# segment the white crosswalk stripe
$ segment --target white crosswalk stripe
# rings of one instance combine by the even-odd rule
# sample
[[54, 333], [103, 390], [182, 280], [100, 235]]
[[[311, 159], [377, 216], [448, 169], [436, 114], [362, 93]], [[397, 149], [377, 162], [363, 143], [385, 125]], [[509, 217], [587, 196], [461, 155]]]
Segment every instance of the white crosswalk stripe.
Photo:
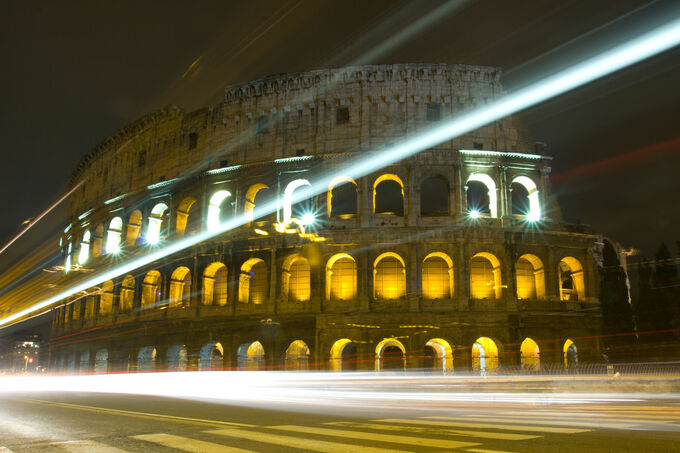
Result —
[[71, 441], [54, 443], [52, 444], [72, 453], [126, 453], [128, 451], [98, 442], [89, 440], [79, 440], [77, 441]]
[[132, 438], [173, 448], [178, 450], [195, 453], [253, 453], [253, 451], [210, 442], [162, 433], [150, 434], [131, 436]]
[[571, 434], [587, 432], [591, 430], [585, 429], [543, 426], [514, 425], [510, 424], [486, 423], [477, 423], [450, 421], [428, 420], [389, 419], [379, 419], [372, 421], [383, 423], [413, 424], [420, 425], [442, 426], [447, 427], [459, 427], [485, 430], [490, 429], [509, 430], [518, 431], [552, 433]]

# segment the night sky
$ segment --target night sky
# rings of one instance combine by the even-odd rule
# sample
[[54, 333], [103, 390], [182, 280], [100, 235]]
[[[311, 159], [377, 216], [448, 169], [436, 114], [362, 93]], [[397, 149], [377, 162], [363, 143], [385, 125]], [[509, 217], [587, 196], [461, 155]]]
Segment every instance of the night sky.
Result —
[[[368, 63], [459, 63], [501, 66], [505, 71], [505, 89], [517, 88], [535, 76], [618, 39], [633, 36], [638, 26], [680, 12], [676, 4], [654, 4], [617, 22], [604, 33], [596, 33], [537, 60], [542, 55], [648, 3], [636, 1], [484, 2], [460, 1], [407, 40], [382, 53], [367, 53], [443, 2], [320, 1], [316, 0], [226, 2], [222, 1], [175, 2], [124, 1], [108, 2], [77, 1], [41, 2], [0, 0], [1, 103], [0, 108], [0, 205], [0, 242], [4, 243], [18, 231], [22, 221], [42, 211], [66, 191], [67, 180], [80, 158], [111, 133], [142, 115], [167, 104], [176, 104], [187, 111], [221, 99], [223, 87], [273, 74], [343, 66], [366, 57]], [[680, 183], [680, 51], [676, 49], [521, 114], [535, 139], [548, 144], [547, 154], [554, 156], [553, 185], [567, 220], [583, 222], [650, 257], [660, 242], [680, 240], [680, 204], [677, 200]], [[4, 263], [31, 248], [40, 235], [33, 234], [0, 258]], [[46, 234], [52, 224], [63, 228], [64, 217], [52, 217], [42, 229]]]

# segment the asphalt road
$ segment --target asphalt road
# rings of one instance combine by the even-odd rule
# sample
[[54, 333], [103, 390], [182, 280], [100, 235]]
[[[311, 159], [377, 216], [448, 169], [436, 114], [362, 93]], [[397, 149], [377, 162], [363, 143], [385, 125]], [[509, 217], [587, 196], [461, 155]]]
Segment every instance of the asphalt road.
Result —
[[153, 396], [97, 393], [51, 392], [0, 394], [0, 452], [163, 452], [168, 451], [207, 452], [277, 452], [310, 451], [325, 452], [452, 451], [484, 453], [517, 452], [680, 452], [680, 399], [641, 396], [625, 399], [608, 397], [586, 398], [567, 396], [563, 399], [527, 394], [520, 398], [508, 398], [504, 393], [486, 393], [483, 398], [404, 399], [402, 394], [393, 393], [393, 398], [384, 397], [377, 403], [360, 399], [343, 405], [295, 401], [288, 404], [283, 402], [238, 403], [178, 399]]

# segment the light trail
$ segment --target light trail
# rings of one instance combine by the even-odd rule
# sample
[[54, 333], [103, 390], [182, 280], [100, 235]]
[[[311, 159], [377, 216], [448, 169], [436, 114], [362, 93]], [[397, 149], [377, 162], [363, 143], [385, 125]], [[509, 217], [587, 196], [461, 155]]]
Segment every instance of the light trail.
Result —
[[[670, 49], [680, 44], [680, 17], [598, 55], [545, 78], [524, 88], [500, 98], [486, 106], [446, 121], [440, 126], [403, 141], [383, 151], [371, 153], [361, 153], [360, 157], [350, 160], [342, 172], [343, 176], [357, 179], [451, 139], [567, 92]], [[244, 215], [221, 224], [212, 231], [204, 231], [191, 237], [179, 240], [156, 251], [152, 251], [75, 285], [70, 288], [0, 320], [0, 329], [28, 315], [44, 309], [78, 292], [119, 276], [210, 239], [218, 235], [248, 223]], [[302, 201], [308, 197], [324, 193], [339, 173], [333, 172], [322, 176], [312, 183], [307, 193], [293, 197], [292, 203]], [[260, 216], [276, 212], [278, 201], [266, 203], [258, 212]]]
[[23, 230], [12, 239], [0, 250], [0, 255], [33, 226], [48, 214], [55, 208], [65, 200], [77, 189], [86, 181], [84, 180], [76, 185], [58, 200], [51, 206], [37, 217], [30, 222]]

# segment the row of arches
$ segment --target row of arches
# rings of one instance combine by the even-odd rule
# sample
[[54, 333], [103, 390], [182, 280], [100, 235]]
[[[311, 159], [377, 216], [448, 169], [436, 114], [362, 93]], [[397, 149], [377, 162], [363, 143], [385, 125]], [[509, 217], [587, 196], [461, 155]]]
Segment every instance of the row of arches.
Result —
[[[200, 202], [194, 197], [185, 197], [178, 205], [174, 215], [174, 230], [171, 231], [170, 207], [163, 201], [153, 205], [145, 219], [141, 209], [135, 209], [127, 215], [127, 224], [121, 216], [112, 217], [108, 222], [83, 231], [77, 243], [68, 242], [65, 249], [66, 256], [65, 271], [69, 271], [74, 264], [83, 265], [91, 258], [109, 254], [118, 254], [123, 247], [131, 247], [143, 243], [151, 245], [157, 244], [172, 234], [179, 236], [196, 233], [202, 228], [216, 232], [220, 225], [235, 214], [233, 197], [230, 191], [222, 189], [216, 191], [208, 198], [205, 219], [201, 218]], [[243, 213], [246, 222], [251, 222], [269, 213], [256, 208], [282, 206], [280, 222], [284, 225], [295, 223], [302, 225], [312, 222], [315, 216], [310, 182], [306, 179], [296, 179], [286, 184], [281, 203], [277, 203], [270, 187], [262, 183], [252, 184], [246, 192], [243, 204]], [[465, 186], [467, 212], [473, 217], [485, 216], [498, 217], [497, 183], [486, 173], [471, 173]], [[403, 216], [405, 203], [405, 184], [397, 174], [382, 174], [374, 180], [372, 192], [373, 214]], [[329, 185], [326, 197], [327, 218], [350, 218], [358, 215], [358, 187], [356, 181], [346, 176], [338, 176]], [[434, 174], [424, 179], [420, 187], [420, 216], [441, 216], [450, 215], [449, 184], [448, 179], [442, 175]], [[521, 175], [514, 178], [510, 185], [512, 196], [511, 213], [533, 221], [542, 218], [537, 186], [529, 176]]]

